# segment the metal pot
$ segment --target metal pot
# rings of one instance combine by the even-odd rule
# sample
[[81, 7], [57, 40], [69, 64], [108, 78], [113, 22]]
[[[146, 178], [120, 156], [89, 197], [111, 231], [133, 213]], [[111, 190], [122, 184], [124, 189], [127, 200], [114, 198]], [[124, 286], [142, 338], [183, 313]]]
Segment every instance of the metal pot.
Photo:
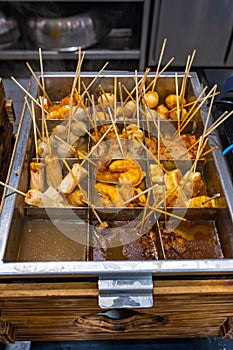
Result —
[[20, 35], [20, 31], [19, 31], [17, 23], [15, 19], [10, 17], [9, 18], [1, 12], [0, 13], [0, 49], [4, 49], [10, 47], [19, 39]]
[[51, 49], [61, 51], [76, 51], [79, 47], [86, 48], [91, 46], [97, 43], [97, 36], [95, 28], [94, 21], [91, 15], [87, 13], [83, 13], [85, 14], [67, 17], [55, 18], [31, 18], [28, 22], [29, 27], [33, 32], [33, 37], [36, 42], [38, 46], [44, 49]]

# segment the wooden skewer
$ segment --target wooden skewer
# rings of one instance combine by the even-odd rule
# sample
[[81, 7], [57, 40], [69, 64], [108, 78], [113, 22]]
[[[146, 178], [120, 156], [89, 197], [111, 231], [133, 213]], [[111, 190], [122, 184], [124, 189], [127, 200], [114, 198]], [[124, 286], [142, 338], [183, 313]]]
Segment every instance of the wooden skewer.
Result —
[[145, 206], [143, 210], [143, 214], [142, 219], [140, 223], [140, 231], [139, 235], [141, 236], [142, 235], [142, 231], [144, 226], [146, 214], [148, 208], [149, 202], [149, 200], [151, 192], [149, 192], [147, 198]]
[[159, 58], [156, 72], [155, 77], [153, 81], [152, 87], [152, 91], [156, 90], [155, 89], [156, 84], [158, 77], [159, 71], [163, 56], [167, 41], [166, 37], [163, 42], [163, 43], [160, 54]]
[[27, 194], [9, 185], [4, 183], [1, 181], [0, 180], [0, 185], [1, 185], [7, 188], [12, 190], [17, 193], [24, 196], [25, 197], [27, 197]]
[[[78, 188], [82, 191], [83, 191], [83, 190], [80, 184], [77, 179], [74, 175], [71, 168], [69, 166], [66, 160], [64, 159], [63, 161], [67, 169], [71, 175], [75, 182]], [[96, 211], [93, 205], [88, 199], [85, 194], [85, 199], [82, 200], [82, 201], [90, 206], [93, 212], [100, 224], [104, 224], [103, 223]]]
[[111, 110], [110, 109], [109, 107], [108, 110], [110, 116], [114, 131], [116, 135], [116, 136], [119, 146], [123, 159], [125, 159], [125, 157], [122, 145], [117, 131], [116, 126], [117, 125], [113, 124], [114, 122]]
[[76, 153], [80, 154], [80, 156], [88, 161], [93, 165], [95, 166], [96, 165], [93, 161], [88, 158], [81, 152], [77, 150], [71, 145], [56, 135], [54, 135], [54, 137], [69, 148]]
[[[24, 98], [30, 114], [32, 118], [33, 121], [32, 112], [32, 111], [29, 103], [27, 99], [27, 96], [24, 97]], [[42, 135], [41, 134], [38, 126], [36, 122], [36, 129], [39, 136], [41, 139]]]
[[137, 122], [138, 128], [140, 128], [139, 113], [139, 103], [138, 88], [138, 83], [137, 70], [135, 70], [135, 75], [136, 91], [136, 112]]
[[[183, 105], [184, 108], [195, 105], [204, 99], [206, 99], [206, 97], [201, 98], [201, 95], [203, 95], [207, 88], [207, 85], [202, 91], [197, 99], [194, 99], [196, 100], [190, 102]], [[171, 109], [167, 112], [170, 113], [176, 110], [178, 108], [176, 107], [175, 107]], [[221, 93], [219, 92], [217, 92], [213, 95], [216, 96]], [[209, 95], [209, 98], [213, 96], [211, 95]], [[191, 111], [189, 109], [189, 112], [187, 114]]]
[[[113, 108], [111, 103], [110, 102], [108, 97], [101, 84], [99, 84], [99, 87], [102, 93], [105, 97], [112, 111], [114, 111], [114, 108]], [[102, 103], [103, 101], [102, 97], [101, 95]]]
[[157, 140], [158, 144], [157, 148], [158, 146], [157, 154], [158, 164], [160, 164], [160, 148], [161, 144], [160, 140], [161, 142], [161, 138], [160, 135], [161, 137], [160, 126], [160, 117], [158, 117], [158, 136]]
[[[175, 74], [175, 78], [176, 94], [176, 99], [177, 109], [177, 113], [178, 129], [178, 135], [180, 138], [180, 115], [179, 100], [178, 84], [178, 77], [176, 72]], [[182, 109], [181, 111], [181, 116], [182, 114]]]
[[116, 122], [116, 119], [105, 132], [96, 144], [97, 145], [93, 146], [91, 150], [84, 160], [82, 161], [81, 166], [85, 163], [86, 160], [89, 160], [89, 158], [95, 150], [103, 140], [112, 128], [113, 126]]
[[73, 113], [73, 97], [77, 83], [80, 74], [82, 62], [84, 58], [85, 54], [84, 52], [82, 58], [81, 56], [81, 52], [79, 47], [79, 57], [76, 69], [75, 76], [73, 80], [73, 82], [71, 90], [70, 100], [69, 104], [70, 110], [70, 117], [68, 123], [68, 127], [67, 140], [68, 144], [70, 140], [71, 124], [71, 121]]
[[[33, 76], [41, 90], [42, 90], [44, 96], [47, 100], [50, 105], [53, 105], [53, 103], [49, 97], [46, 91], [45, 92], [44, 83], [41, 84], [38, 78], [28, 62], [26, 62], [26, 64], [29, 70]], [[44, 78], [42, 74], [42, 76], [42, 82], [45, 80], [43, 80]]]
[[221, 116], [216, 120], [215, 124], [214, 124], [206, 131], [205, 136], [206, 137], [211, 133], [217, 128], [226, 120], [231, 116], [232, 116], [233, 112], [233, 109], [231, 112], [227, 113], [225, 117], [223, 118], [221, 118]]
[[40, 101], [42, 108], [42, 122], [44, 126], [46, 136], [49, 149], [50, 156], [51, 154], [52, 156], [52, 151], [49, 135], [46, 119], [44, 113], [44, 102], [42, 97], [40, 95]]
[[122, 91], [122, 86], [121, 82], [118, 82], [119, 92], [120, 96], [120, 100], [121, 108], [123, 116], [124, 128], [126, 128], [126, 123], [125, 116], [124, 105]]
[[139, 101], [140, 99], [143, 95], [143, 92], [145, 95], [144, 89], [145, 91], [145, 87], [147, 76], [150, 70], [150, 68], [146, 68], [146, 69], [143, 76], [140, 80], [138, 85], [139, 87]]
[[[174, 58], [173, 56], [169, 61], [164, 67], [158, 74], [156, 79], [158, 79], [162, 73], [166, 70], [169, 65], [173, 62]], [[154, 80], [152, 80], [148, 86], [147, 85], [146, 92], [147, 92], [153, 84]]]
[[156, 207], [149, 206], [149, 207], [151, 210], [156, 211], [162, 214], [167, 215], [172, 217], [183, 221], [187, 221], [187, 219], [183, 217], [176, 215], [172, 213], [170, 213], [166, 211], [160, 209]]
[[219, 148], [218, 146], [215, 146], [205, 152], [201, 154], [201, 157], [203, 157], [210, 153]]
[[[41, 109], [41, 106], [37, 100], [21, 85], [12, 75], [11, 78], [24, 92], [25, 92], [27, 96], [31, 98], [32, 102], [33, 100]], [[48, 113], [47, 110], [46, 113]]]
[[[200, 141], [199, 141], [197, 153], [195, 161], [194, 171], [196, 171], [196, 169], [199, 158], [201, 155], [207, 143], [208, 139], [206, 138], [205, 142], [204, 139], [205, 138], [200, 137]], [[211, 101], [208, 112], [204, 127], [203, 134], [204, 135], [205, 135], [209, 121], [209, 120], [211, 113], [212, 108], [214, 99], [214, 95], [211, 99]], [[217, 85], [215, 85], [212, 90], [216, 93]]]
[[140, 193], [132, 197], [123, 203], [124, 206], [126, 206], [131, 202], [138, 198], [142, 195], [147, 193], [157, 186], [157, 184], [155, 184], [153, 185]]
[[181, 110], [183, 107], [183, 101], [185, 94], [185, 93], [187, 82], [188, 75], [190, 71], [192, 64], [196, 53], [196, 49], [195, 51], [194, 49], [191, 57], [191, 59], [189, 55], [188, 57], [186, 67], [183, 80], [182, 83], [180, 94], [181, 98]]
[[204, 97], [206, 98], [203, 98], [201, 102], [193, 112], [188, 119], [187, 117], [185, 122], [181, 127], [180, 131], [181, 133], [190, 121], [195, 115], [197, 112], [207, 100], [210, 96], [210, 95], [212, 96], [216, 96], [211, 92], [215, 89], [213, 88], [212, 88], [209, 93]]
[[[94, 112], [94, 105], [91, 97], [90, 96], [90, 95], [83, 81], [82, 83], [82, 87], [83, 85], [84, 90], [86, 93], [92, 105], [93, 109]], [[93, 122], [91, 117], [87, 111], [86, 114], [93, 129], [95, 129], [96, 126]]]
[[160, 164], [158, 162], [158, 160], [154, 154], [143, 144], [139, 138], [136, 137], [138, 136], [135, 137], [136, 139], [140, 144], [144, 150], [150, 154], [152, 158], [156, 163], [156, 164]]
[[117, 99], [117, 78], [118, 77], [114, 76], [114, 114], [113, 116], [115, 121], [116, 119], [116, 115]]
[[31, 107], [32, 113], [33, 124], [34, 134], [35, 149], [36, 151], [36, 161], [39, 162], [38, 146], [37, 135], [36, 130], [36, 126], [35, 113], [34, 104], [32, 100], [31, 105], [32, 103], [32, 109]]
[[[192, 113], [197, 104], [204, 99], [205, 101], [205, 97], [203, 98], [200, 97], [205, 93], [205, 92], [207, 88], [207, 85], [201, 92], [197, 99], [194, 101], [188, 104], [186, 104], [182, 107], [188, 107], [186, 106], [192, 105], [192, 106], [183, 119], [181, 123], [181, 132], [185, 127], [191, 120], [195, 115], [195, 113]], [[173, 108], [173, 110], [176, 110], [176, 108]], [[189, 119], [190, 114], [191, 116]], [[170, 110], [169, 113], [171, 112]]]
[[213, 196], [202, 202], [202, 206], [203, 205], [211, 201], [221, 197], [221, 194], [219, 193], [214, 194]]
[[[44, 97], [47, 95], [45, 89], [44, 73], [43, 67], [42, 52], [41, 48], [39, 48], [39, 53], [40, 69], [41, 73], [42, 85], [42, 91], [44, 95]], [[49, 98], [48, 99], [49, 103], [51, 102], [51, 105], [52, 103]]]
[[[130, 93], [127, 89], [127, 95], [128, 95], [124, 101], [124, 104], [126, 104], [126, 102], [130, 99], [134, 100], [133, 99], [133, 98], [132, 96], [136, 89], [136, 86], [134, 86], [134, 87], [131, 91]], [[144, 78], [144, 75], [139, 81], [139, 85], [141, 84]], [[150, 70], [150, 68], [147, 68], [146, 71], [147, 73], [145, 74], [148, 74]]]
[[182, 81], [181, 89], [180, 92], [181, 100], [182, 100], [185, 94], [186, 84], [187, 78], [189, 71], [189, 64], [190, 60], [190, 56], [189, 54], [187, 58], [186, 65], [184, 75]]

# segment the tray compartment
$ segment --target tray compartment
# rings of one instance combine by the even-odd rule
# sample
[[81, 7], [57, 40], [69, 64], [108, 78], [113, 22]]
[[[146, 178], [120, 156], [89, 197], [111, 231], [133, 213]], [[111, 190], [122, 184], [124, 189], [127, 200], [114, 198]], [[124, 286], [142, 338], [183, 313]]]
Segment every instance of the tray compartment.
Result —
[[135, 221], [121, 220], [107, 220], [108, 227], [104, 229], [100, 229], [98, 223], [94, 221], [91, 227], [90, 240], [91, 244], [90, 253], [90, 259], [94, 261], [129, 260], [158, 260], [160, 252], [159, 253], [160, 246], [158, 242], [157, 243], [158, 238], [156, 234], [156, 229], [152, 225], [148, 225], [148, 228], [144, 227], [141, 229], [140, 221], [134, 220]]

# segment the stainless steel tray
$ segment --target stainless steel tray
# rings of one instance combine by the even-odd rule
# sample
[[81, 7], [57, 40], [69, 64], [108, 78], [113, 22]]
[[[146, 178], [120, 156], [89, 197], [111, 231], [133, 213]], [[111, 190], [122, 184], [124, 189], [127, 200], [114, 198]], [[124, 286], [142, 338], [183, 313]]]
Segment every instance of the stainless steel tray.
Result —
[[[161, 259], [148, 260], [88, 261], [91, 256], [89, 251], [90, 233], [83, 219], [92, 220], [93, 216], [89, 209], [58, 210], [38, 208], [25, 208], [24, 200], [20, 195], [7, 191], [1, 216], [0, 253], [0, 277], [4, 278], [29, 277], [77, 277], [82, 276], [99, 278], [100, 306], [105, 307], [117, 306], [122, 307], [147, 307], [152, 305], [152, 276], [168, 276], [187, 275], [191, 276], [233, 274], [233, 187], [225, 160], [222, 156], [220, 142], [216, 131], [209, 138], [209, 148], [219, 144], [219, 149], [209, 156], [205, 165], [208, 191], [213, 194], [217, 189], [225, 199], [226, 205], [213, 210], [205, 209], [191, 209], [187, 211], [187, 216], [193, 220], [201, 220], [205, 219], [213, 221], [216, 228], [224, 257], [207, 259], [179, 259], [175, 260]], [[23, 249], [45, 249], [46, 245], [40, 244], [32, 239], [22, 247], [21, 240], [26, 231], [42, 223], [44, 229], [39, 228], [40, 234], [44, 233], [44, 240], [47, 235], [51, 241], [50, 233], [46, 231], [46, 223], [58, 219], [63, 222], [62, 230], [72, 226], [71, 232], [81, 232], [84, 237], [83, 244], [87, 246], [80, 254], [71, 253], [65, 254], [65, 249], [69, 250], [72, 246], [62, 247], [64, 251], [55, 259], [50, 253], [43, 260], [43, 253], [35, 254], [33, 259], [30, 251], [27, 261], [18, 261]], [[26, 192], [28, 188], [28, 170], [29, 160], [33, 157], [32, 122], [30, 114], [25, 114], [14, 159], [9, 184]], [[73, 73], [46, 73], [45, 78], [46, 90], [51, 99], [55, 101], [59, 100], [70, 93], [74, 75]], [[100, 76], [91, 88], [91, 93], [98, 97], [97, 90], [100, 83], [106, 92], [113, 90], [115, 76], [126, 86], [129, 91], [134, 87], [134, 74], [126, 72], [113, 74], [109, 72]], [[162, 75], [157, 81], [157, 91], [162, 96], [175, 92], [175, 74], [171, 72]], [[188, 98], [192, 99], [200, 94], [201, 87], [196, 73], [190, 73], [188, 78], [187, 93]], [[193, 132], [200, 134], [207, 116], [208, 109], [205, 104], [194, 121], [195, 126]], [[88, 85], [96, 73], [81, 74], [81, 79]], [[34, 97], [39, 93], [36, 84], [32, 84], [31, 93]], [[175, 211], [182, 213], [183, 208], [171, 208]], [[122, 295], [126, 298], [124, 303], [119, 296], [120, 289]], [[153, 74], [149, 73], [147, 78], [148, 82], [153, 78]], [[178, 77], [180, 83], [184, 74], [179, 72]], [[136, 304], [130, 304], [132, 300], [137, 300]], [[166, 128], [166, 121], [163, 126]], [[77, 225], [81, 229], [76, 229]]]

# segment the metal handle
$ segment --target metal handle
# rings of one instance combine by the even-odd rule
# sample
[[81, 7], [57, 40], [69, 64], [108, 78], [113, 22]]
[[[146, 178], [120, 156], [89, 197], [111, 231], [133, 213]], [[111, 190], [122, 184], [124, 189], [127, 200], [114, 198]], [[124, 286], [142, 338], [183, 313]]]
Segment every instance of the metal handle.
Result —
[[127, 275], [121, 275], [117, 274], [114, 276], [100, 276], [98, 285], [99, 289], [99, 306], [102, 308], [148, 308], [153, 306], [153, 291], [152, 274], [136, 275], [131, 276]]

